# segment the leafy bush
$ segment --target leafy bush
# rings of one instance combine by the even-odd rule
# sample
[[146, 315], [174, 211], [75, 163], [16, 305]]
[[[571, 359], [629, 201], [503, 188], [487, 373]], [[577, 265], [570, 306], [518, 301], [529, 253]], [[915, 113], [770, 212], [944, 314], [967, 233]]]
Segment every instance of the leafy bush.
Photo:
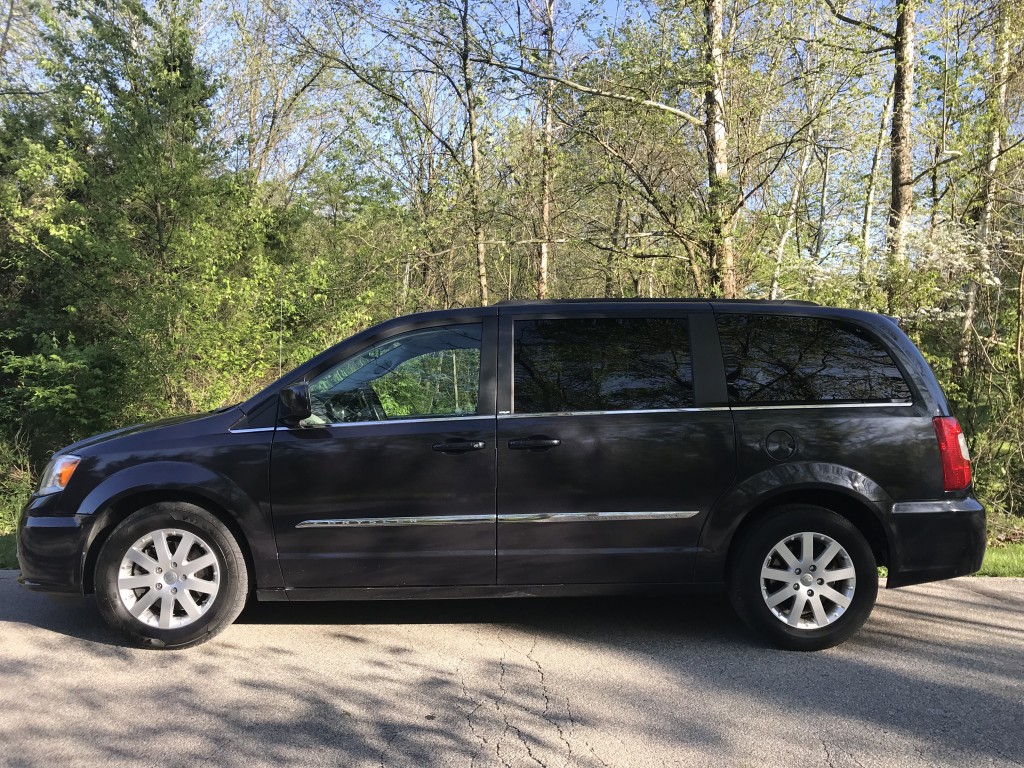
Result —
[[14, 536], [20, 510], [32, 491], [34, 480], [31, 473], [26, 444], [17, 438], [9, 441], [0, 440], [0, 568], [16, 568]]

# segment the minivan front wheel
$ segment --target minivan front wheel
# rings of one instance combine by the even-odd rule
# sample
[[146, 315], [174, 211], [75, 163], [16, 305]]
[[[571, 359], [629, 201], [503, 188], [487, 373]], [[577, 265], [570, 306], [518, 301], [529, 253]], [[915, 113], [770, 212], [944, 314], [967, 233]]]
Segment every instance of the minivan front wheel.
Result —
[[125, 633], [140, 645], [163, 648], [182, 648], [198, 644], [212, 637], [234, 621], [245, 603], [248, 580], [244, 558], [232, 534], [216, 517], [195, 505], [180, 503], [159, 503], [144, 508], [132, 514], [118, 525], [102, 547], [96, 565], [95, 584], [99, 609], [109, 625]]
[[783, 649], [805, 651], [818, 650], [840, 644], [864, 624], [876, 601], [878, 584], [876, 561], [868, 542], [850, 521], [826, 509], [808, 505], [783, 507], [743, 534], [731, 559], [730, 595], [737, 613], [754, 630]]

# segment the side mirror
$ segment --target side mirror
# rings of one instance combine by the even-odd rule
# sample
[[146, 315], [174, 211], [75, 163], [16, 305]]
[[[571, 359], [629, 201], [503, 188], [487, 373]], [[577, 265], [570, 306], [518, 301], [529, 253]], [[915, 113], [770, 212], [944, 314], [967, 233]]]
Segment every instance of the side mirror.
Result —
[[309, 387], [306, 383], [300, 383], [281, 390], [280, 394], [282, 409], [281, 419], [287, 426], [297, 426], [302, 421], [312, 415]]

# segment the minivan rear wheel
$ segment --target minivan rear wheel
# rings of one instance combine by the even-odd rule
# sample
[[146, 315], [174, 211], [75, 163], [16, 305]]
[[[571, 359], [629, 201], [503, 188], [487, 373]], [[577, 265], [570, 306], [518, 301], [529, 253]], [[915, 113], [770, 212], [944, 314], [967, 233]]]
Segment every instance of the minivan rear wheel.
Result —
[[878, 581], [876, 561], [870, 546], [859, 531], [850, 521], [827, 509], [809, 505], [794, 505], [780, 508], [743, 533], [731, 558], [730, 596], [737, 613], [751, 628], [776, 645], [789, 650], [808, 651], [824, 649], [841, 643], [859, 629], [869, 616], [877, 596]]
[[208, 640], [232, 623], [245, 605], [248, 581], [246, 564], [237, 542], [229, 530], [211, 513], [193, 504], [164, 502], [148, 506], [130, 515], [116, 527], [104, 544], [97, 559], [95, 585], [99, 608], [106, 622], [140, 645], [157, 648], [185, 648]]

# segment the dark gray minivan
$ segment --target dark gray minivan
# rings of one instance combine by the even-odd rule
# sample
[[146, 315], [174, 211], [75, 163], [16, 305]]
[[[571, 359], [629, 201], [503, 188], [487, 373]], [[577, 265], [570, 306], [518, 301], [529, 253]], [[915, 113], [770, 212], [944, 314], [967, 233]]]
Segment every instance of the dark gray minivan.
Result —
[[665, 593], [697, 587], [727, 589], [740, 616], [765, 638], [787, 649], [814, 650], [841, 643], [864, 623], [876, 599], [879, 565], [888, 567], [888, 588], [953, 577], [978, 570], [984, 549], [984, 508], [973, 498], [966, 441], [927, 362], [893, 320], [876, 314], [791, 302], [679, 300], [585, 300], [508, 303], [407, 315], [359, 333], [289, 373], [246, 402], [205, 414], [139, 425], [82, 440], [56, 453], [19, 524], [20, 583], [33, 590], [95, 594], [103, 618], [141, 644], [172, 648], [202, 643], [232, 622], [251, 593], [261, 600], [305, 600]]

